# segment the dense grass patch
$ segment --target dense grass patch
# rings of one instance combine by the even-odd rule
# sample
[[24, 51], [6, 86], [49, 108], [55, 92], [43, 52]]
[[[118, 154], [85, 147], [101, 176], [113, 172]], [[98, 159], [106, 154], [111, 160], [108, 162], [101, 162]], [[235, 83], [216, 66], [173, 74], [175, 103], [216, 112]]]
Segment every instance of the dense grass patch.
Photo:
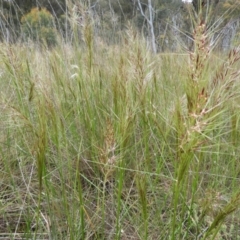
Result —
[[0, 56], [2, 64], [0, 69], [1, 93], [0, 169], [1, 173], [0, 196], [0, 237], [14, 239], [21, 237], [28, 239], [237, 239], [240, 237], [238, 209], [240, 199], [239, 186], [239, 95], [240, 91], [238, 70], [240, 54], [238, 48], [220, 56], [208, 50], [206, 42], [198, 40], [204, 35], [203, 26], [197, 26], [195, 35], [195, 49], [189, 53], [174, 53], [153, 55], [146, 48], [145, 42], [130, 29], [121, 45], [109, 47], [94, 43], [93, 38], [85, 39], [86, 46], [70, 46], [63, 44], [52, 50], [37, 49], [30, 46], [11, 46], [2, 44]]

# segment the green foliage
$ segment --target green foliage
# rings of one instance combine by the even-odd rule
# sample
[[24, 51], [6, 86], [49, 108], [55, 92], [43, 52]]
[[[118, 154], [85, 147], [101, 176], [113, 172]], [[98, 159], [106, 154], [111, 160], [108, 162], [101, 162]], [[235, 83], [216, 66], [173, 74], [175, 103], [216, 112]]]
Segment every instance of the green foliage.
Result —
[[22, 25], [22, 28], [25, 40], [31, 39], [32, 41], [42, 43], [40, 44], [45, 44], [49, 47], [56, 45], [57, 41], [56, 28], [55, 30], [54, 20], [50, 12], [49, 13], [46, 9], [42, 9], [40, 10], [37, 8], [33, 8], [29, 13], [22, 17], [21, 21]]

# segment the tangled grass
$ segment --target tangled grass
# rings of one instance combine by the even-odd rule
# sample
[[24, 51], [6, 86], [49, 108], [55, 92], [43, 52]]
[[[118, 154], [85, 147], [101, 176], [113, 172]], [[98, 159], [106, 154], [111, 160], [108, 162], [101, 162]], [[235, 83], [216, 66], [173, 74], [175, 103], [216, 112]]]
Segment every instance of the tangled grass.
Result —
[[51, 50], [37, 49], [30, 46], [11, 46], [2, 44], [0, 57], [2, 62], [0, 80], [2, 85], [0, 104], [1, 115], [0, 148], [0, 170], [1, 174], [0, 191], [0, 238], [7, 239], [169, 239], [239, 239], [239, 179], [240, 168], [239, 161], [239, 92], [239, 49], [232, 49], [228, 55], [214, 53], [209, 47], [205, 22], [199, 22], [196, 26], [194, 34], [194, 49], [188, 53], [154, 55], [145, 48], [146, 44], [133, 30], [129, 29], [121, 46], [108, 47], [95, 43], [93, 38], [85, 38], [86, 47], [61, 45]]

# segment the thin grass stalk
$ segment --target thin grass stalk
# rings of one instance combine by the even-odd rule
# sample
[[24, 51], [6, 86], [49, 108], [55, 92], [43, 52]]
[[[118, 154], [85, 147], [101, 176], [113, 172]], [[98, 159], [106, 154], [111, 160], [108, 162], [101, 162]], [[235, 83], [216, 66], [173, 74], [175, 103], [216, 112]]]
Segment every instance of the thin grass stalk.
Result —
[[[172, 232], [171, 239], [174, 240], [178, 233], [176, 231], [176, 220], [179, 210], [180, 195], [182, 195], [181, 200], [186, 201], [183, 193], [187, 191], [182, 190], [186, 187], [186, 179], [188, 175], [188, 171], [190, 164], [194, 158], [194, 148], [200, 144], [200, 135], [203, 129], [199, 124], [198, 119], [204, 107], [206, 99], [205, 98], [206, 81], [204, 79], [204, 72], [206, 68], [206, 60], [207, 62], [209, 52], [207, 43], [206, 24], [201, 20], [196, 27], [194, 34], [194, 50], [190, 53], [191, 65], [189, 77], [186, 82], [185, 91], [187, 99], [187, 103], [188, 115], [185, 115], [178, 101], [176, 105], [176, 120], [177, 142], [177, 162], [176, 181], [173, 188], [173, 205], [172, 228]], [[185, 210], [183, 208], [179, 211], [183, 214]]]
[[86, 233], [86, 231], [85, 226], [86, 228], [85, 219], [86, 218], [84, 205], [83, 192], [82, 184], [80, 180], [80, 171], [79, 173], [80, 165], [79, 166], [80, 162], [81, 161], [77, 161], [76, 171], [75, 173], [76, 185], [74, 189], [76, 189], [78, 194], [79, 202], [80, 220], [81, 238], [85, 239]]
[[[214, 240], [215, 238], [215, 237], [219, 231], [221, 226], [226, 218], [228, 216], [239, 208], [240, 195], [238, 192], [236, 195], [232, 197], [230, 201], [218, 214], [204, 235], [203, 240], [207, 239], [211, 236], [211, 239]], [[212, 236], [210, 235], [212, 234]]]
[[116, 212], [116, 235], [115, 239], [117, 240], [121, 239], [122, 230], [121, 225], [121, 220], [120, 222], [122, 215], [121, 217], [122, 205], [121, 199], [122, 195], [122, 192], [124, 188], [124, 181], [125, 173], [122, 166], [123, 166], [123, 162], [121, 160], [119, 165], [120, 169], [118, 171], [117, 179], [118, 179], [117, 196], [116, 203], [117, 207]]
[[148, 238], [148, 223], [149, 219], [148, 218], [148, 214], [147, 191], [147, 183], [146, 176], [138, 176], [137, 179], [137, 184], [139, 195], [139, 199], [141, 207], [142, 212], [142, 216], [144, 223], [143, 239], [147, 240]]
[[[41, 211], [42, 195], [44, 184], [42, 183], [46, 181], [44, 179], [46, 175], [46, 161], [47, 143], [48, 145], [47, 137], [46, 120], [45, 103], [44, 98], [43, 101], [39, 100], [39, 106], [38, 104], [39, 109], [38, 118], [38, 123], [39, 125], [37, 130], [36, 131], [36, 148], [37, 170], [38, 174], [39, 190], [38, 204], [37, 211], [37, 218], [36, 229], [39, 229], [39, 226], [41, 217]], [[34, 233], [37, 234], [37, 231]], [[36, 239], [36, 234], [35, 237]]]

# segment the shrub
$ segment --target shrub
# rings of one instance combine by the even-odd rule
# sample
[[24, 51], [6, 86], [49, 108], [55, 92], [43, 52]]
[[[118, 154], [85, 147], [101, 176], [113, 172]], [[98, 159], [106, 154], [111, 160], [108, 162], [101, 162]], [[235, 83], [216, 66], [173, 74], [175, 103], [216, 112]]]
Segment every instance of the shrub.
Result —
[[57, 41], [57, 37], [56, 30], [54, 22], [54, 19], [50, 12], [49, 12], [45, 9], [44, 8], [40, 10], [37, 8], [33, 8], [29, 13], [23, 16], [21, 20], [23, 33], [24, 35], [24, 39], [27, 40], [29, 39], [35, 42], [37, 42], [45, 45], [49, 47], [56, 45]]

